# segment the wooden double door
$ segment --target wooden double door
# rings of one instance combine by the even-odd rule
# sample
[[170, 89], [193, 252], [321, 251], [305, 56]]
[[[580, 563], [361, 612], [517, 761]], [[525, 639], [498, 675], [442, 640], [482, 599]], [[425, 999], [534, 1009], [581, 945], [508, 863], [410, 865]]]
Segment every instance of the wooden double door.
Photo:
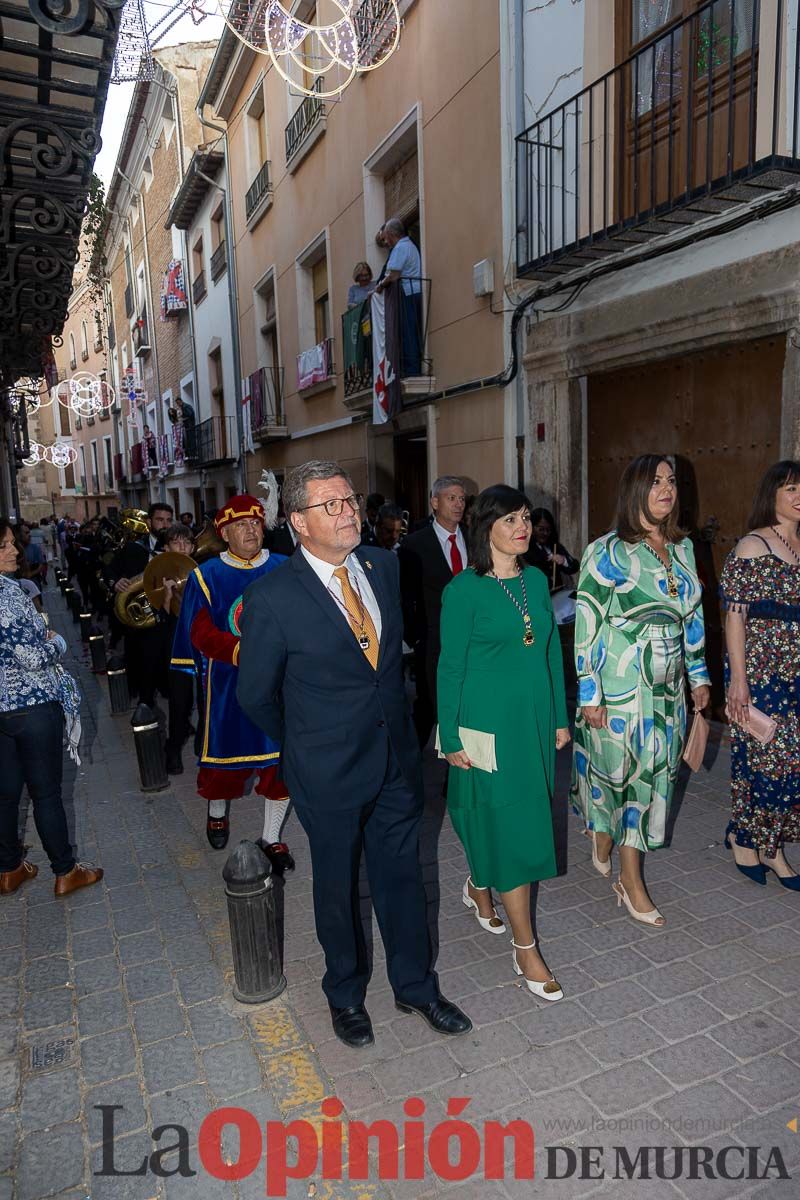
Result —
[[621, 220], [626, 220], [672, 204], [706, 186], [735, 174], [754, 159], [760, 0], [617, 0], [617, 69], [615, 76], [617, 135], [623, 151], [616, 156]]

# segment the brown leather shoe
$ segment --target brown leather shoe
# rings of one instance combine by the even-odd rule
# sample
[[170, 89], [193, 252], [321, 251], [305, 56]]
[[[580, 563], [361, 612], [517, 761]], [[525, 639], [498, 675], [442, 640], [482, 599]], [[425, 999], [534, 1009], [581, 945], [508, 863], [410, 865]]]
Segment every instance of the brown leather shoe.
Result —
[[96, 884], [103, 878], [104, 873], [103, 869], [80, 863], [76, 863], [72, 870], [66, 874], [57, 876], [55, 882], [54, 892], [57, 897], [69, 894], [79, 889]]
[[10, 895], [17, 891], [24, 882], [34, 879], [38, 874], [38, 867], [25, 860], [14, 870], [0, 873], [0, 895]]

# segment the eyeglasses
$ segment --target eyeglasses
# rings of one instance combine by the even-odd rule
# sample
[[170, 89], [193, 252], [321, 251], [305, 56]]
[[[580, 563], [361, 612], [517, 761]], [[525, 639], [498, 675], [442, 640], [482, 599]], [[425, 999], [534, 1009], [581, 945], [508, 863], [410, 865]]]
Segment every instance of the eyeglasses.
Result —
[[343, 499], [336, 498], [300, 509], [298, 511], [308, 511], [315, 508], [324, 508], [328, 516], [337, 517], [341, 515], [345, 504], [348, 505], [352, 512], [358, 512], [364, 499], [363, 494], [353, 494]]

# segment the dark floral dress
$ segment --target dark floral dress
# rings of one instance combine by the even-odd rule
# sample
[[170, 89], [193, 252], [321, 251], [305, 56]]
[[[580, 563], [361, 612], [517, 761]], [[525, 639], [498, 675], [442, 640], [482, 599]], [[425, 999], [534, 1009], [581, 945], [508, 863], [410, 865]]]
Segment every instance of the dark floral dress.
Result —
[[800, 841], [800, 568], [784, 561], [772, 553], [753, 558], [737, 557], [734, 550], [728, 557], [721, 578], [721, 593], [726, 610], [743, 613], [746, 623], [745, 663], [752, 704], [777, 721], [777, 731], [771, 742], [763, 747], [740, 727], [732, 724], [732, 816], [738, 844], [774, 856], [784, 843]]

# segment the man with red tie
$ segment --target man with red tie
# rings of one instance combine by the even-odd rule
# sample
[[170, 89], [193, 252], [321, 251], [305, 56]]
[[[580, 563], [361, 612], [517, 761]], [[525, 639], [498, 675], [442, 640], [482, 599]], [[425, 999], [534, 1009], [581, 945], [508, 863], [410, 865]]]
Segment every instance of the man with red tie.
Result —
[[426, 745], [436, 721], [436, 675], [440, 650], [439, 629], [442, 591], [452, 578], [467, 566], [468, 550], [462, 525], [467, 494], [462, 479], [454, 476], [442, 476], [433, 483], [430, 500], [433, 517], [432, 522], [404, 539], [399, 550], [405, 641], [414, 650], [417, 694], [414, 706], [414, 721], [421, 748]]

